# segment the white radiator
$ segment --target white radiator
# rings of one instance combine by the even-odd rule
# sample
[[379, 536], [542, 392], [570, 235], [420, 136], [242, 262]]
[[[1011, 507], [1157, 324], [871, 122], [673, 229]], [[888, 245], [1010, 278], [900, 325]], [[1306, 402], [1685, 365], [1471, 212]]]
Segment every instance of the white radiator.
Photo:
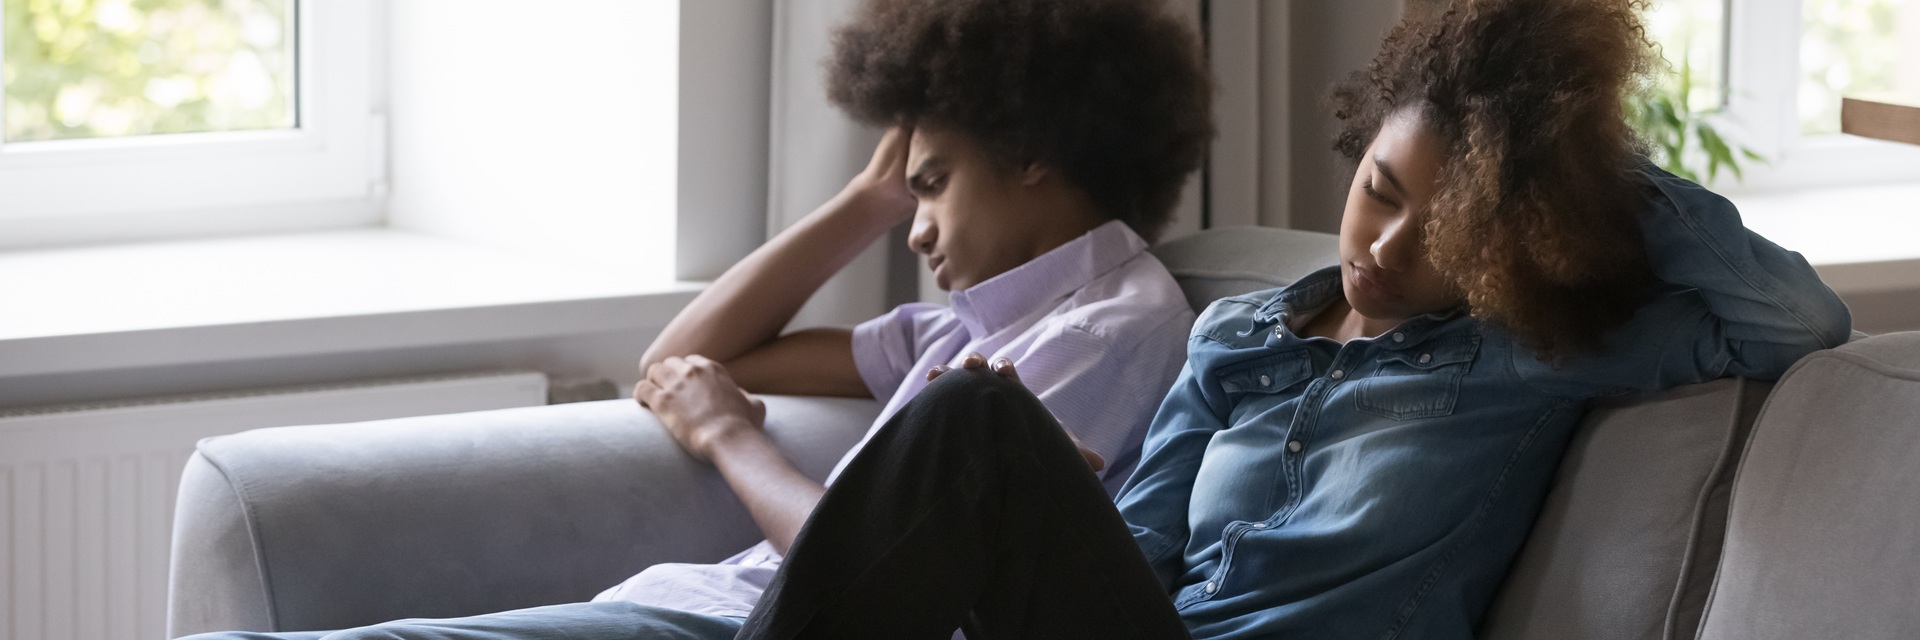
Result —
[[165, 637], [167, 568], [173, 507], [180, 472], [198, 439], [263, 427], [349, 422], [546, 404], [548, 379], [538, 372], [427, 378], [80, 406], [0, 414], [0, 640], [157, 640]]

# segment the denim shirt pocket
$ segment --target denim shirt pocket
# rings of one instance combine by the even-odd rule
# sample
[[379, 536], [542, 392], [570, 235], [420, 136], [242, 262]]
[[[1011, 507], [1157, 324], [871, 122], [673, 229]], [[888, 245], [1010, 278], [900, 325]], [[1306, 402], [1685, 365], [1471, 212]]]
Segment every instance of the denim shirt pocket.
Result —
[[1217, 374], [1221, 390], [1231, 397], [1237, 397], [1248, 394], [1271, 394], [1283, 391], [1312, 376], [1312, 365], [1308, 354], [1303, 349], [1271, 355], [1225, 368]]
[[1445, 416], [1452, 413], [1457, 402], [1461, 378], [1469, 371], [1478, 351], [1480, 340], [1477, 336], [1438, 341], [1434, 343], [1385, 353], [1375, 374], [1357, 384], [1353, 395], [1356, 410], [1395, 420], [1407, 420]]

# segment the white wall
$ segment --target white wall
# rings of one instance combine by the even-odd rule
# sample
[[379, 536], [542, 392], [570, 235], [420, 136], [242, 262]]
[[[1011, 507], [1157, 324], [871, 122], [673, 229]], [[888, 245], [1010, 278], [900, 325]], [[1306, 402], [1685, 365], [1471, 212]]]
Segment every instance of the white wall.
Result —
[[652, 279], [672, 278], [677, 204], [679, 1], [571, 0], [541, 4], [537, 11], [519, 3], [475, 3], [452, 0], [392, 0], [389, 86], [391, 187], [390, 225], [601, 266]]

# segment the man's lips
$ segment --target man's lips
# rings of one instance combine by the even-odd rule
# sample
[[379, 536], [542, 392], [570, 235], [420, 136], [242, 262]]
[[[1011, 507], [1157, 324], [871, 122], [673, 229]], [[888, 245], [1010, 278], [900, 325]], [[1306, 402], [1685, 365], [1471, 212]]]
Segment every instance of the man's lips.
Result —
[[929, 271], [937, 271], [944, 264], [945, 260], [943, 256], [930, 256], [928, 259], [928, 265]]

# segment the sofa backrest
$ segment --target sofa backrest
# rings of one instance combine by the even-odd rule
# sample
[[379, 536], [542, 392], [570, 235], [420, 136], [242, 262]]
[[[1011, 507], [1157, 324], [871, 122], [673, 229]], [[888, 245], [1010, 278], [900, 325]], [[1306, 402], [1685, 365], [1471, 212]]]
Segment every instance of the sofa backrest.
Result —
[[1700, 635], [1701, 640], [1779, 640], [1809, 638], [1920, 639], [1920, 331], [1871, 337], [1806, 357], [1783, 377], [1760, 417], [1732, 490], [1729, 532]]
[[[1730, 487], [1747, 435], [1770, 385], [1748, 381], [1721, 381], [1597, 403], [1573, 439], [1534, 530], [1482, 625], [1481, 636], [1488, 639], [1623, 640], [1685, 639], [1694, 636], [1720, 554]], [[1153, 249], [1181, 284], [1197, 312], [1216, 298], [1284, 285], [1338, 260], [1336, 235], [1260, 228], [1228, 228], [1209, 231], [1175, 240]]]
[[1715, 382], [1596, 402], [1568, 447], [1534, 528], [1481, 626], [1482, 640], [1689, 640], [1695, 635], [1724, 539], [1730, 487], [1751, 427], [1772, 385], [1725, 378]]
[[1338, 264], [1337, 236], [1323, 233], [1256, 227], [1232, 227], [1211, 230], [1173, 240], [1151, 249], [1175, 277], [1196, 314], [1217, 299], [1289, 284], [1321, 268]]

